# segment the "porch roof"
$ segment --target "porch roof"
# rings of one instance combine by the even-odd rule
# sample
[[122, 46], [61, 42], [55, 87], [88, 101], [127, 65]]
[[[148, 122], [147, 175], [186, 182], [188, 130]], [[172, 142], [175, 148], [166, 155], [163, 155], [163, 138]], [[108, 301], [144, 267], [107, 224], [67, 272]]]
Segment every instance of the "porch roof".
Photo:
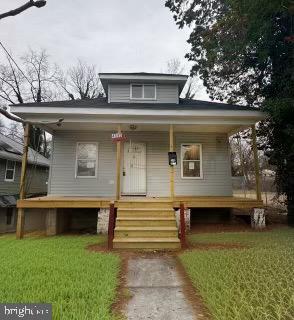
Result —
[[[57, 130], [117, 130], [117, 125], [122, 124], [123, 130], [127, 130], [131, 124], [135, 124], [139, 131], [148, 130], [152, 130], [167, 131], [170, 124], [175, 125], [174, 131], [199, 132], [224, 132], [230, 134], [234, 133], [249, 127], [261, 120], [265, 119], [266, 114], [255, 108], [221, 103], [196, 100], [180, 99], [180, 104], [144, 103], [108, 103], [105, 97], [96, 99], [59, 101], [51, 102], [21, 104], [11, 107], [11, 111], [21, 118], [37, 123], [46, 130], [51, 133]], [[58, 119], [63, 119], [61, 126], [57, 126], [56, 123]]]
[[68, 108], [96, 108], [125, 109], [170, 110], [191, 110], [230, 111], [259, 111], [259, 109], [253, 107], [238, 105], [215, 102], [206, 101], [190, 99], [179, 99], [179, 104], [163, 103], [130, 103], [112, 102], [108, 103], [107, 98], [103, 97], [103, 98], [88, 99], [80, 100], [70, 100], [58, 101], [35, 103], [26, 103], [15, 105], [13, 106], [13, 110], [17, 112], [18, 107], [35, 107]]

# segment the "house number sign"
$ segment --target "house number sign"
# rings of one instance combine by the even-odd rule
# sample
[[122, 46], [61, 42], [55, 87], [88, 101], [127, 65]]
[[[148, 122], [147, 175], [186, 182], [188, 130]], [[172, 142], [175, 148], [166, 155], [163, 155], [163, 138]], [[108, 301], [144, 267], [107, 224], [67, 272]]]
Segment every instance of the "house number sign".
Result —
[[126, 141], [127, 139], [126, 135], [122, 133], [116, 132], [118, 133], [112, 133], [112, 142]]

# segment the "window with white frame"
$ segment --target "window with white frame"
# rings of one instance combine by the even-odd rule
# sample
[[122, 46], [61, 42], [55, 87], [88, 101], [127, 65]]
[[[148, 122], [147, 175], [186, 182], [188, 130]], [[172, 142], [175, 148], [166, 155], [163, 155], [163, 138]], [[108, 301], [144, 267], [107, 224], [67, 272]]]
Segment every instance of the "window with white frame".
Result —
[[131, 99], [138, 99], [155, 100], [156, 98], [156, 85], [154, 84], [131, 84], [130, 93]]
[[181, 175], [183, 179], [200, 179], [203, 177], [202, 164], [202, 145], [200, 144], [194, 143], [190, 143], [188, 144], [182, 144], [181, 147]]
[[14, 181], [15, 175], [15, 165], [16, 165], [15, 161], [7, 160], [6, 165], [5, 177], [5, 181]]
[[98, 147], [97, 143], [87, 142], [78, 142], [77, 144], [76, 159], [76, 177], [79, 178], [93, 178], [97, 176], [97, 172], [98, 152]]

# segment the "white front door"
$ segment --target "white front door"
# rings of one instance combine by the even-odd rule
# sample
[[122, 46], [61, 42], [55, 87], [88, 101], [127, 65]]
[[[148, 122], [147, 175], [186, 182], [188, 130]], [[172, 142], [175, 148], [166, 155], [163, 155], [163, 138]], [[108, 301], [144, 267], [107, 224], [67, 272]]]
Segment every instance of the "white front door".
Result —
[[146, 144], [142, 143], [126, 142], [124, 145], [124, 154], [123, 177], [123, 188], [122, 193], [128, 195], [146, 195]]

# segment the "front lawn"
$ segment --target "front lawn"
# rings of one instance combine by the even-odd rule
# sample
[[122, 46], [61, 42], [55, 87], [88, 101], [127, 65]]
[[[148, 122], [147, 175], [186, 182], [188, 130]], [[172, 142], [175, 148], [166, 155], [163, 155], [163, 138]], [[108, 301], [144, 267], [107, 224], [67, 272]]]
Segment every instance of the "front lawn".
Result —
[[289, 320], [294, 319], [294, 229], [285, 229], [266, 232], [254, 232], [207, 234], [198, 234], [192, 235], [188, 238], [192, 244], [207, 244], [211, 243], [226, 244], [238, 243], [249, 248], [221, 249], [216, 249], [202, 250], [192, 250], [179, 255], [181, 260], [195, 287], [202, 297], [214, 320]]
[[88, 252], [85, 248], [88, 244], [104, 241], [102, 237], [94, 236], [63, 236], [47, 238], [29, 238], [22, 240], [15, 240], [15, 236], [0, 236], [0, 245], [1, 268], [0, 277], [0, 302], [13, 303], [21, 302], [32, 303], [45, 302], [53, 304], [53, 319], [97, 319], [101, 320], [112, 319], [110, 307], [115, 298], [120, 262], [118, 255]]

